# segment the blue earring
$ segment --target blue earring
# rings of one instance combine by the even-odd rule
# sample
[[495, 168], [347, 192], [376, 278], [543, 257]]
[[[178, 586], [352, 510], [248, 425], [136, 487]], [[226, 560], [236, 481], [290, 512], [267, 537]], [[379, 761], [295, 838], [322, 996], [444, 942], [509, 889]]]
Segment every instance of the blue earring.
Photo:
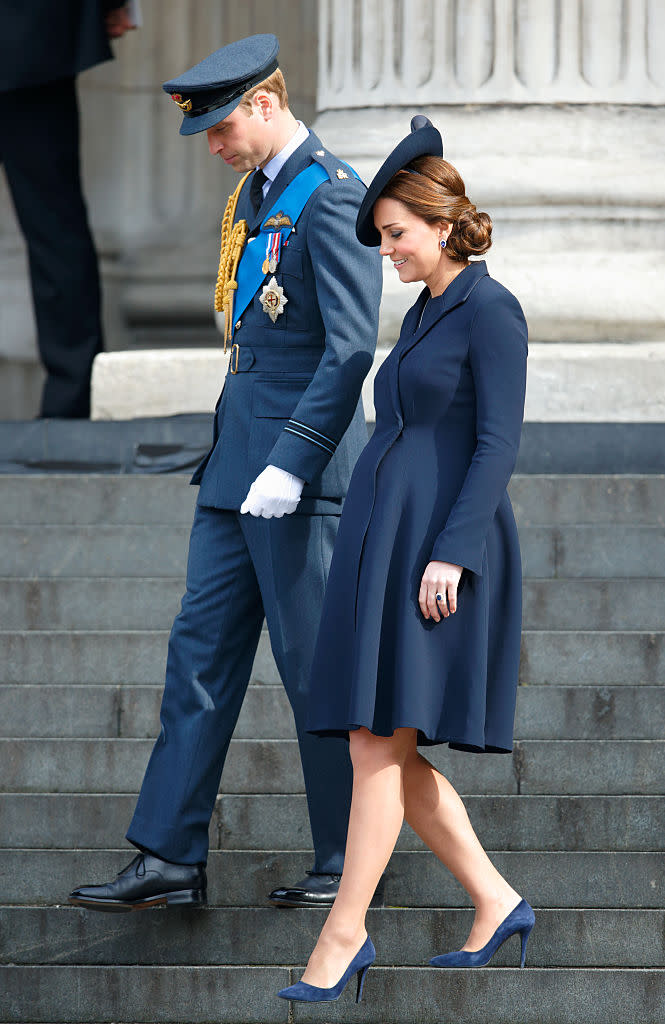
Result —
[[442, 238], [440, 241], [440, 246], [442, 250], [446, 248], [447, 243], [445, 238]]

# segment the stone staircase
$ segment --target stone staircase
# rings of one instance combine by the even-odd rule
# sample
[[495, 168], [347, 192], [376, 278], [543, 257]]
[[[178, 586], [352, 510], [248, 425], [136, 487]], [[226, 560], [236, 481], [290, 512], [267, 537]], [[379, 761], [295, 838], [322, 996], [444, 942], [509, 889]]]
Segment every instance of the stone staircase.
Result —
[[665, 1021], [665, 772], [665, 476], [518, 476], [511, 485], [525, 562], [525, 628], [514, 755], [478, 757], [437, 747], [431, 756], [465, 797], [472, 820], [496, 863], [538, 910], [525, 971], [518, 970], [518, 938], [508, 941], [487, 970], [446, 972], [424, 967], [432, 953], [459, 948], [473, 913], [461, 889], [406, 827], [370, 914], [370, 930], [379, 954], [358, 1008], [349, 993], [325, 1007], [283, 1003], [274, 992], [297, 978], [323, 919], [320, 911], [274, 910], [264, 898], [273, 885], [299, 877], [310, 864], [310, 840], [297, 751], [288, 708], [264, 634], [211, 826], [209, 908], [122, 915], [93, 914], [65, 905], [72, 886], [111, 877], [132, 855], [123, 838], [157, 725], [167, 635], [181, 595], [194, 493], [183, 476], [0, 475], [0, 1021], [50, 1024], [334, 1021], [525, 1024], [654, 1024]]

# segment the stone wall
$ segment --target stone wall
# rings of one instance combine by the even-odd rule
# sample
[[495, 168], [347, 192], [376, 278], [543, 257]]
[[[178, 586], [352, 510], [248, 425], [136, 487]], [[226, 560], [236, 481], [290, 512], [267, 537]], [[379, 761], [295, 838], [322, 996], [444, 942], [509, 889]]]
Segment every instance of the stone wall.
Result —
[[[108, 348], [215, 346], [218, 342], [211, 311], [211, 291], [216, 268], [219, 214], [235, 176], [208, 155], [204, 138], [182, 139], [177, 132], [178, 115], [158, 85], [223, 42], [258, 30], [278, 33], [294, 112], [315, 126], [325, 143], [368, 179], [398, 139], [406, 133], [411, 114], [423, 110], [443, 132], [446, 156], [461, 169], [470, 198], [494, 217], [494, 244], [488, 256], [490, 272], [518, 294], [528, 317], [535, 365], [544, 369], [527, 402], [530, 418], [624, 419], [662, 419], [661, 382], [665, 373], [665, 117], [665, 71], [659, 57], [665, 42], [665, 6], [661, 0], [323, 0], [250, 0], [232, 5], [213, 0], [144, 0], [145, 29], [116, 44], [119, 60], [81, 76], [85, 179], [94, 227], [103, 258]], [[0, 344], [0, 416], [32, 416], [36, 407], [37, 368], [22, 249], [14, 227], [7, 226], [8, 201], [0, 190], [0, 299], [3, 316]], [[384, 355], [417, 288], [402, 287], [386, 265], [379, 358]], [[565, 417], [572, 380], [587, 381]]]

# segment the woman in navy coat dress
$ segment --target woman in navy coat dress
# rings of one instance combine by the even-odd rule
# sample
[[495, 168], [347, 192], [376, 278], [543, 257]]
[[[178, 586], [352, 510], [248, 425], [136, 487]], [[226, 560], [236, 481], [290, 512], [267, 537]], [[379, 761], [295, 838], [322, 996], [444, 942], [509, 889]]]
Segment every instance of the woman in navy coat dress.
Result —
[[534, 915], [530, 907], [494, 868], [476, 837], [464, 807], [453, 787], [418, 751], [418, 745], [444, 744], [475, 752], [511, 752], [521, 633], [521, 564], [517, 531], [506, 487], [516, 462], [523, 414], [528, 330], [517, 298], [490, 277], [484, 261], [468, 262], [491, 247], [491, 219], [471, 204], [457, 170], [442, 159], [441, 135], [421, 116], [372, 181], [358, 216], [357, 235], [365, 245], [380, 245], [402, 282], [422, 280], [426, 286], [404, 320], [399, 340], [377, 374], [375, 385], [376, 429], [355, 467], [343, 512], [328, 583], [312, 672], [308, 729], [316, 734], [349, 736], [354, 779], [345, 864], [338, 895], [301, 981], [279, 995], [307, 1001], [336, 999], [351, 976], [358, 974], [358, 991], [375, 953], [365, 929], [365, 914], [405, 819], [468, 891], [477, 911], [464, 949], [433, 958], [436, 966], [479, 966], [487, 963], [502, 940], [520, 931], [523, 955]]

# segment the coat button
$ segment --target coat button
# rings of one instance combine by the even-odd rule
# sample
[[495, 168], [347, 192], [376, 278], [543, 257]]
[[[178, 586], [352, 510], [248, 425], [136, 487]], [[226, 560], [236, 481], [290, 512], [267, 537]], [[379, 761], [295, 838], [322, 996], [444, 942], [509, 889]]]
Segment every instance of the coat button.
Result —
[[235, 324], [235, 330], [239, 330], [241, 328], [242, 324], [242, 320], [240, 318]]

